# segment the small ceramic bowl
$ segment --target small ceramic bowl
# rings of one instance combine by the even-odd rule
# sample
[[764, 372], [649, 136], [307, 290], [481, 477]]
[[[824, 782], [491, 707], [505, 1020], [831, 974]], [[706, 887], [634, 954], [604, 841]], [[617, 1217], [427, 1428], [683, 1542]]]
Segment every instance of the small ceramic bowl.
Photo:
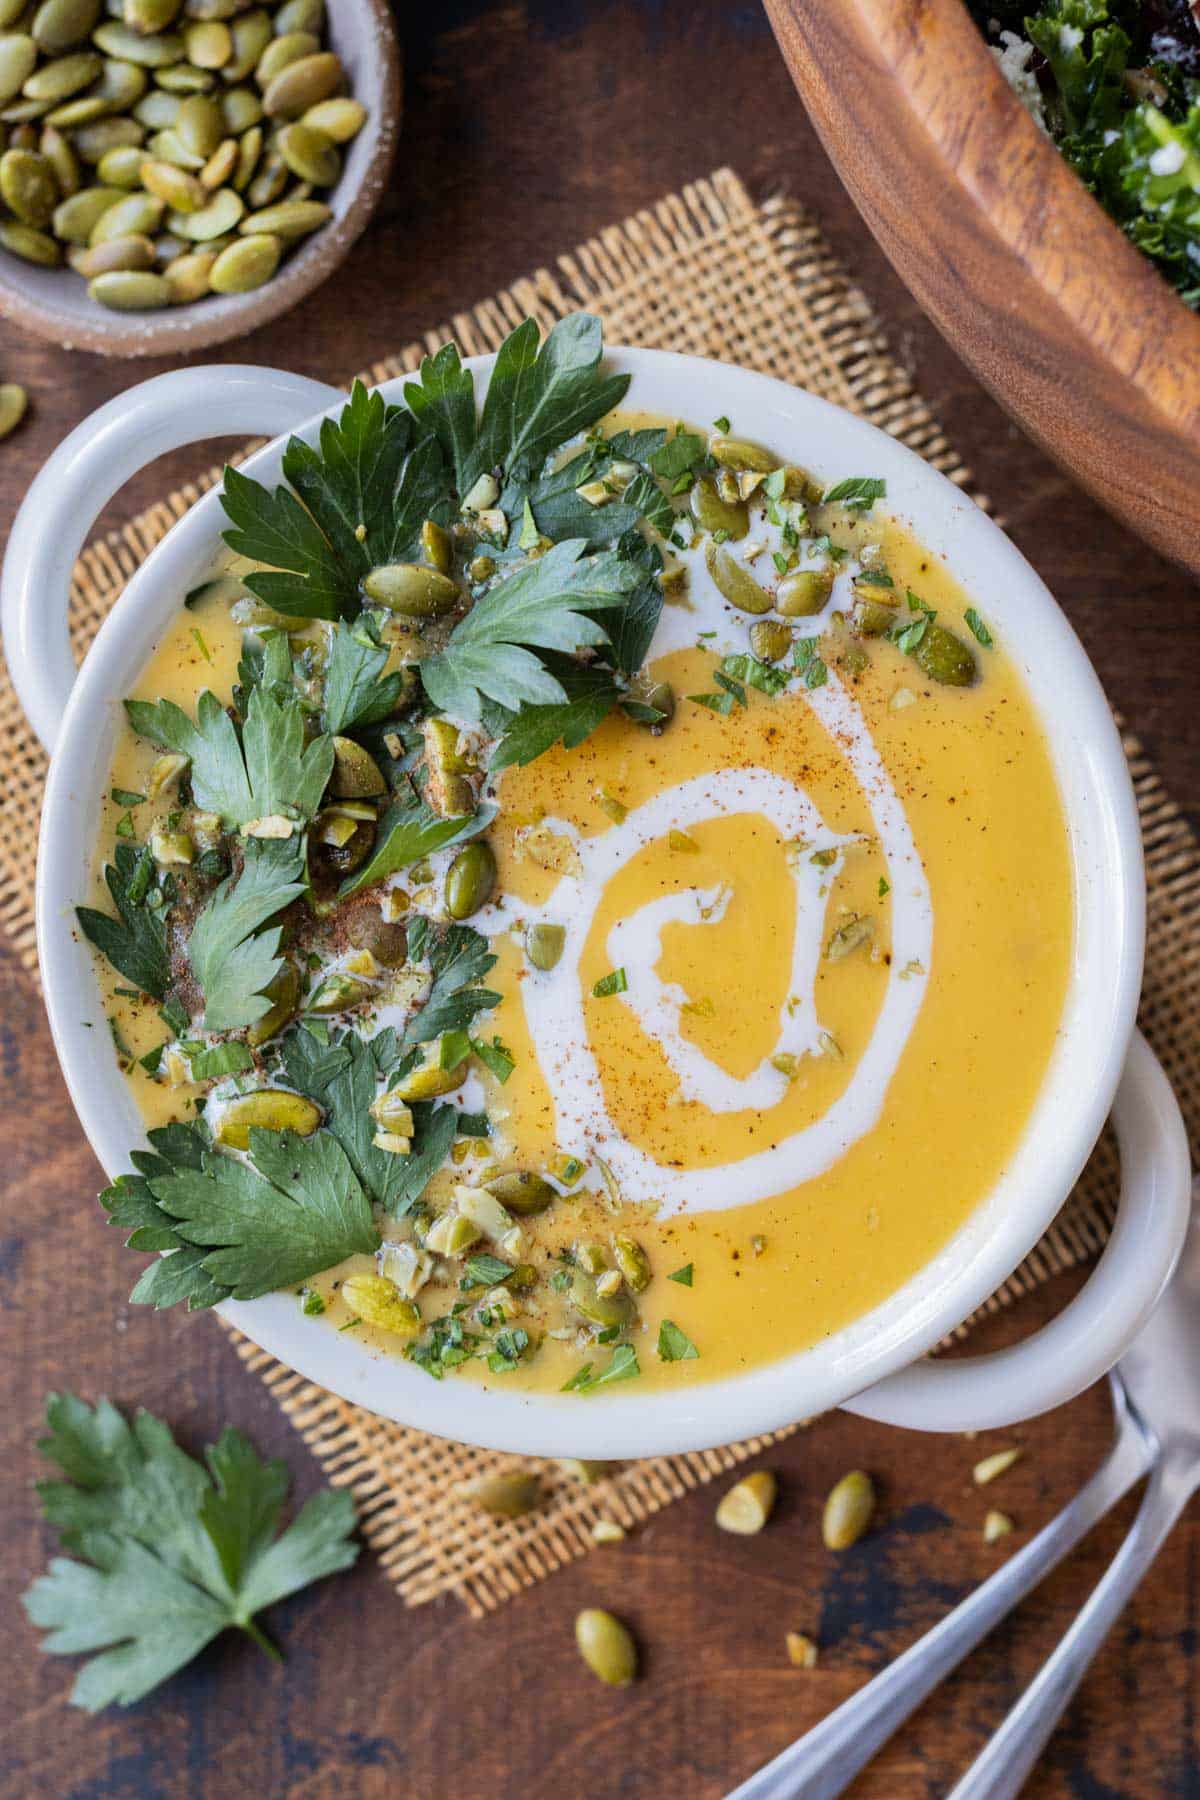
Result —
[[331, 275], [365, 227], [386, 186], [395, 152], [401, 117], [401, 59], [387, 0], [339, 0], [328, 12], [329, 43], [347, 69], [352, 94], [367, 108], [368, 120], [346, 150], [342, 176], [326, 197], [334, 218], [286, 256], [275, 276], [260, 288], [242, 294], [216, 295], [177, 308], [139, 313], [107, 310], [89, 297], [85, 280], [68, 267], [43, 269], [0, 250], [0, 316], [63, 347], [125, 357], [183, 355], [246, 334], [288, 310]]
[[[577, 1395], [484, 1391], [472, 1381], [433, 1381], [417, 1367], [303, 1315], [291, 1293], [223, 1307], [226, 1317], [281, 1361], [346, 1398], [416, 1428], [526, 1454], [624, 1458], [702, 1448], [770, 1430], [838, 1404], [902, 1425], [951, 1430], [998, 1427], [1063, 1402], [1109, 1369], [1148, 1315], [1172, 1270], [1187, 1226], [1190, 1184], [1186, 1133], [1165, 1077], [1133, 1025], [1141, 979], [1144, 891], [1138, 818], [1127, 767], [1107, 703], [1082, 647], [1044, 585], [995, 524], [951, 483], [883, 432], [805, 392], [744, 370], [661, 351], [611, 349], [607, 367], [631, 374], [628, 405], [668, 417], [735, 417], [752, 439], [813, 448], [822, 477], [831, 482], [869, 470], [886, 478], [889, 509], [964, 583], [1011, 651], [1042, 721], [1064, 805], [1074, 878], [1074, 957], [1056, 1048], [1031, 1118], [1001, 1177], [943, 1249], [884, 1303], [802, 1353], [702, 1387], [640, 1394], [634, 1382], [580, 1404]], [[52, 757], [43, 815], [37, 894], [39, 956], [55, 1043], [82, 1125], [110, 1177], [123, 1171], [145, 1128], [110, 1047], [91, 953], [74, 928], [73, 905], [86, 890], [99, 796], [106, 784], [122, 695], [129, 691], [185, 592], [212, 571], [225, 521], [216, 489], [193, 506], [130, 581], [75, 678], [65, 612], [72, 563], [96, 513], [129, 475], [161, 453], [195, 438], [294, 428], [310, 444], [345, 397], [308, 379], [265, 368], [229, 366], [179, 370], [136, 386], [90, 417], [63, 443], [32, 485], [11, 533], [1, 582], [5, 649], [19, 697]], [[1033, 1337], [994, 1355], [921, 1361], [925, 1352], [1000, 1286], [1051, 1222], [1097, 1139], [1111, 1104], [1122, 1153], [1122, 1195], [1115, 1230], [1100, 1265], [1077, 1297]], [[247, 472], [270, 485], [279, 480], [284, 436], [247, 461]], [[481, 381], [493, 359], [473, 358], [466, 365]], [[382, 387], [387, 400], [402, 401], [400, 380]]]

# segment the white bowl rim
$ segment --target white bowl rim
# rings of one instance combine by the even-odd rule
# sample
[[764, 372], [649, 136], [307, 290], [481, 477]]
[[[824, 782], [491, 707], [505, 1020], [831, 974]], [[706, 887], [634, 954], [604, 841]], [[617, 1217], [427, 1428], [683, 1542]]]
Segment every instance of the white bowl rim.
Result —
[[[1144, 926], [1141, 842], [1133, 791], [1118, 732], [1097, 677], [1067, 619], [1028, 562], [978, 506], [915, 453], [855, 415], [767, 375], [678, 353], [610, 346], [605, 366], [633, 374], [626, 406], [702, 423], [729, 415], [741, 434], [787, 447], [830, 481], [867, 473], [887, 478], [887, 511], [911, 523], [916, 536], [961, 580], [1022, 672], [1046, 733], [1064, 804], [1075, 872], [1075, 942], [1063, 1020], [1038, 1102], [1008, 1169], [938, 1254], [878, 1307], [814, 1346], [740, 1375], [684, 1388], [641, 1393], [634, 1382], [593, 1396], [528, 1394], [463, 1380], [434, 1381], [416, 1367], [304, 1317], [291, 1293], [221, 1308], [227, 1320], [278, 1360], [335, 1394], [410, 1427], [520, 1454], [631, 1458], [705, 1448], [776, 1429], [842, 1402], [922, 1355], [995, 1291], [1034, 1245], [1066, 1197], [1102, 1129], [1125, 1058], [1140, 989]], [[125, 1170], [144, 1131], [108, 1044], [91, 955], [71, 927], [93, 845], [94, 802], [106, 783], [118, 705], [186, 591], [212, 567], [223, 521], [216, 489], [196, 503], [140, 567], [95, 639], [67, 705], [47, 784], [37, 879], [38, 946], [52, 1031], [69, 1090], [88, 1138], [110, 1178]], [[258, 480], [277, 480], [285, 437], [279, 437], [243, 465]], [[312, 440], [326, 414], [320, 412], [294, 434]], [[465, 359], [476, 375], [490, 368], [491, 356]], [[400, 398], [400, 378], [382, 385], [385, 396]], [[98, 1024], [107, 1048], [97, 1060]]]

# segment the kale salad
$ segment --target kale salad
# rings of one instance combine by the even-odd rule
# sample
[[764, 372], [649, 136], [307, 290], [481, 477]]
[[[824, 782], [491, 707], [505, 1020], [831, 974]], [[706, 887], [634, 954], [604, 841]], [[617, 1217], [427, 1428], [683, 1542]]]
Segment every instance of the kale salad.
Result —
[[969, 9], [991, 43], [1012, 86], [1091, 191], [1134, 244], [1154, 263], [1188, 306], [1200, 310], [1200, 24], [1189, 0], [1051, 0], [1034, 10], [1023, 0], [969, 0]]

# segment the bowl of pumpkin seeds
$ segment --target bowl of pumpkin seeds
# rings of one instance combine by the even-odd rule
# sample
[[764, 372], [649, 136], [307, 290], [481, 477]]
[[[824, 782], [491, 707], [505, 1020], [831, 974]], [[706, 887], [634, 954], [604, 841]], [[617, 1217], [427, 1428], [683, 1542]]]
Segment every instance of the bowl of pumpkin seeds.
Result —
[[121, 355], [177, 354], [244, 334], [290, 307], [327, 277], [365, 226], [387, 183], [400, 124], [399, 51], [385, 0], [0, 0], [0, 314], [60, 344]]

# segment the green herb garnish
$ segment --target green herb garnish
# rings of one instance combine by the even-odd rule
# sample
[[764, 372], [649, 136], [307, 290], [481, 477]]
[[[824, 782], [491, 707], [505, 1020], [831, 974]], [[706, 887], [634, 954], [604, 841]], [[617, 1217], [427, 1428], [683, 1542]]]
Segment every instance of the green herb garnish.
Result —
[[277, 1660], [280, 1654], [255, 1622], [256, 1614], [317, 1580], [354, 1564], [355, 1505], [348, 1491], [327, 1489], [313, 1496], [281, 1535], [278, 1527], [289, 1480], [281, 1461], [262, 1462], [243, 1434], [228, 1427], [200, 1463], [182, 1451], [165, 1422], [142, 1410], [131, 1424], [105, 1399], [93, 1407], [67, 1392], [50, 1396], [45, 1410], [49, 1433], [38, 1446], [66, 1477], [43, 1481], [38, 1489], [45, 1517], [71, 1556], [56, 1559], [22, 1598], [29, 1620], [50, 1634], [41, 1647], [54, 1654], [94, 1652], [75, 1678], [71, 1703], [91, 1713], [111, 1704], [131, 1705], [181, 1669], [226, 1628], [238, 1627]]
[[610, 972], [595, 982], [592, 988], [592, 995], [596, 998], [610, 997], [627, 991], [628, 983], [624, 968], [619, 968]]
[[683, 1331], [672, 1321], [665, 1319], [661, 1321], [656, 1348], [659, 1359], [667, 1363], [698, 1358], [699, 1353], [696, 1347]]

